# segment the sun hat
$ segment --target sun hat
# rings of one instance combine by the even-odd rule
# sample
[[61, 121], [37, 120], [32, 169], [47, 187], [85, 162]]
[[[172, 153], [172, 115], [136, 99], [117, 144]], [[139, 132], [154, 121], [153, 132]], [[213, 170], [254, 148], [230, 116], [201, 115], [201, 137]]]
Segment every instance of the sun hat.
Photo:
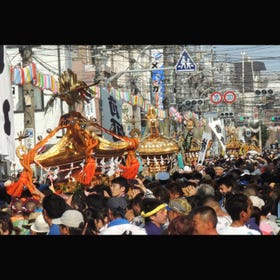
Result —
[[79, 228], [80, 224], [85, 222], [82, 214], [80, 211], [73, 209], [69, 209], [64, 212], [60, 218], [53, 219], [52, 222], [59, 225], [62, 224], [68, 227], [70, 227]]
[[49, 226], [44, 219], [43, 215], [41, 214], [37, 216], [34, 222], [31, 226], [30, 228], [32, 231], [40, 233], [44, 232], [48, 233], [50, 229]]

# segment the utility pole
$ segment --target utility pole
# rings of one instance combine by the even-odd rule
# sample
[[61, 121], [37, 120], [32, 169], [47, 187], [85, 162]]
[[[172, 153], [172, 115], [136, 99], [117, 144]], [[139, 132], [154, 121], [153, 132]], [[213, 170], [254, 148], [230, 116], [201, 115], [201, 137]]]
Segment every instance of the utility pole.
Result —
[[211, 49], [211, 86], [215, 85], [214, 84], [214, 52], [212, 47]]
[[[27, 142], [27, 148], [30, 149], [34, 146], [35, 142], [35, 111], [34, 96], [34, 92], [33, 85], [29, 82], [24, 82], [23, 86], [24, 116], [24, 133], [28, 133], [29, 137], [28, 136], [27, 140], [32, 140], [29, 142]], [[32, 46], [28, 45], [24, 45], [19, 47], [19, 52], [22, 58], [22, 66], [25, 67], [29, 65], [32, 61], [32, 57], [33, 53], [32, 50]]]
[[99, 85], [101, 88], [105, 86], [105, 76], [104, 71], [105, 73], [106, 50], [106, 46], [104, 45], [100, 45], [102, 46], [96, 46], [94, 47], [96, 51], [97, 53], [98, 51], [98, 57], [96, 54], [95, 60], [96, 60], [95, 64], [96, 68], [94, 82], [100, 81], [99, 84]]
[[[61, 77], [61, 60], [60, 51], [60, 47], [58, 44], [57, 48], [58, 62], [58, 76]], [[60, 107], [61, 115], [63, 115], [63, 102], [64, 101], [60, 100]]]
[[[133, 105], [132, 108], [132, 124], [133, 128], [136, 128], [136, 123], [138, 128], [140, 124], [140, 109], [137, 105]], [[134, 95], [138, 95], [139, 91], [134, 74], [130, 74], [130, 90], [133, 96]], [[130, 46], [128, 50], [129, 64], [129, 69], [134, 70], [136, 61], [133, 56], [133, 53], [131, 48]]]
[[[95, 72], [94, 83], [95, 83], [100, 80], [99, 85], [101, 90], [101, 94], [102, 94], [104, 86], [105, 86], [105, 77], [104, 72], [105, 66], [103, 62], [104, 62], [104, 58], [106, 46], [102, 45], [100, 46], [94, 45], [93, 48], [95, 55]], [[96, 115], [98, 122], [99, 120], [100, 125], [103, 125], [103, 121], [105, 112], [104, 113], [102, 99], [101, 97], [97, 102], [96, 105], [98, 109], [97, 110]], [[98, 132], [101, 133], [102, 136], [102, 132]]]
[[[163, 135], [167, 137], [170, 137], [170, 123], [169, 112], [170, 96], [172, 91], [173, 93], [173, 82], [171, 78], [172, 73], [169, 74], [165, 69], [164, 73], [164, 77], [165, 89], [163, 103], [163, 107], [165, 111], [164, 125], [163, 128]], [[164, 67], [169, 67], [171, 63], [172, 65], [174, 61], [170, 61], [171, 59], [171, 54], [170, 56], [171, 50], [171, 46], [167, 45], [168, 46], [164, 46], [163, 55], [163, 60]]]
[[241, 52], [242, 60], [242, 93], [244, 97], [245, 87], [245, 68], [244, 66], [245, 62], [244, 60], [245, 56], [245, 52]]
[[[62, 74], [61, 71], [61, 60], [60, 49], [60, 45], [57, 45], [57, 49], [58, 63], [58, 76], [60, 79]], [[64, 113], [63, 106], [63, 102], [60, 98], [60, 109], [61, 117]], [[62, 136], [66, 135], [65, 134], [65, 129], [62, 129]], [[70, 109], [68, 105], [68, 112], [69, 110], [70, 112], [69, 108]]]

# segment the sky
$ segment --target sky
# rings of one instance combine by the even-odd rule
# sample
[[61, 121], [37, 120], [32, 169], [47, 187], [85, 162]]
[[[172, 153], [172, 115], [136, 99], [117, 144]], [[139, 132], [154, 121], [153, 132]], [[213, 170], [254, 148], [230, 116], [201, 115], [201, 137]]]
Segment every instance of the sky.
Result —
[[245, 53], [244, 56], [250, 56], [251, 60], [264, 62], [266, 67], [267, 71], [272, 72], [280, 72], [280, 45], [212, 45], [208, 47], [213, 48], [218, 58], [227, 57], [232, 62], [242, 62], [242, 57], [241, 53]]

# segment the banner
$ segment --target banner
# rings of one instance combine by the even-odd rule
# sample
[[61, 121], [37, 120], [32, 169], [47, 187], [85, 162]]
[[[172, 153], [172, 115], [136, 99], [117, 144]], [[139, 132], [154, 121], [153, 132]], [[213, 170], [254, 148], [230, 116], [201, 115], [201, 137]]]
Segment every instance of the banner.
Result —
[[154, 69], [151, 74], [152, 78], [152, 103], [156, 105], [154, 106], [158, 109], [164, 110], [163, 109], [163, 103], [165, 92], [165, 88], [164, 81], [165, 79], [164, 72], [165, 71], [160, 68], [164, 68], [163, 61], [163, 57], [162, 53], [159, 52], [154, 54], [154, 60], [152, 63], [152, 68]]
[[201, 148], [198, 154], [198, 158], [197, 163], [202, 165], [205, 159], [206, 154], [208, 145], [210, 140], [212, 139], [211, 134], [212, 133], [207, 132], [203, 132], [201, 146]]
[[221, 119], [220, 119], [213, 121], [209, 122], [209, 126], [215, 134], [217, 138], [218, 139], [224, 153], [226, 150], [226, 145], [224, 133], [224, 124]]
[[[121, 102], [117, 100], [114, 96], [110, 95], [106, 89], [101, 91], [102, 109], [102, 126], [106, 129], [110, 130], [116, 134], [123, 136], [125, 135], [122, 123], [122, 106]], [[103, 136], [104, 138], [110, 141], [115, 141], [113, 142], [119, 141], [119, 140], [105, 132], [104, 131]]]
[[6, 156], [5, 158], [13, 163], [15, 160], [15, 136], [14, 123], [13, 104], [11, 84], [10, 74], [10, 70], [6, 55], [6, 48], [4, 45], [0, 45], [0, 103], [1, 107], [0, 122], [1, 127], [0, 130], [0, 143], [1, 141], [0, 150], [0, 154]]

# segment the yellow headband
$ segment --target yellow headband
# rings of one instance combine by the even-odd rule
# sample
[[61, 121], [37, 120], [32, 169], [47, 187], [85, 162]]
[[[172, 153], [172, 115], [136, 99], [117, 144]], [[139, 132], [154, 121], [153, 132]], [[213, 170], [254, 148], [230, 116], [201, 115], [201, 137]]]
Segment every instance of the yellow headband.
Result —
[[168, 205], [165, 203], [164, 203], [160, 205], [156, 207], [156, 208], [151, 211], [146, 213], [143, 211], [141, 212], [141, 216], [145, 218], [148, 217], [152, 216], [153, 215], [162, 209], [167, 207]]

